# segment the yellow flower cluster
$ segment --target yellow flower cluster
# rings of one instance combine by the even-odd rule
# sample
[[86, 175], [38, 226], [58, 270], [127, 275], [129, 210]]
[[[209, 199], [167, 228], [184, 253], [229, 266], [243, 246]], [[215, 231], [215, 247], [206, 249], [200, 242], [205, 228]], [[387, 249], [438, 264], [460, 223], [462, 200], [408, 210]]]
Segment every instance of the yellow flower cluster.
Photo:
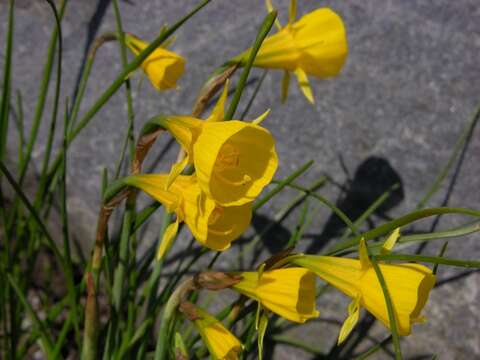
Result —
[[[270, 132], [257, 124], [244, 122], [238, 120], [224, 121], [224, 109], [228, 88], [226, 86], [209, 119], [203, 120], [187, 116], [167, 116], [160, 119], [159, 124], [171, 133], [186, 152], [185, 158], [173, 166], [170, 174], [140, 174], [125, 178], [126, 183], [141, 189], [163, 204], [168, 211], [176, 214], [176, 221], [167, 228], [157, 253], [157, 259], [161, 259], [169, 248], [178, 230], [179, 222], [185, 222], [193, 235], [201, 244], [213, 250], [222, 251], [230, 248], [230, 243], [241, 235], [250, 224], [252, 202], [271, 180], [278, 166], [278, 159], [275, 149], [275, 142]], [[195, 166], [195, 175], [180, 175], [188, 164]]]
[[[195, 238], [204, 246], [219, 251], [228, 249], [232, 241], [239, 237], [249, 226], [252, 214], [252, 203], [272, 178], [278, 165], [274, 139], [270, 132], [259, 124], [267, 113], [249, 123], [238, 120], [225, 121], [224, 110], [228, 92], [228, 81], [210, 116], [205, 120], [183, 115], [159, 117], [158, 124], [172, 135], [181, 146], [185, 154], [166, 174], [142, 174], [126, 177], [126, 183], [142, 190], [164, 205], [168, 212], [175, 213], [176, 219], [166, 230], [157, 253], [157, 259], [161, 259], [169, 248], [182, 222], [186, 224]], [[368, 254], [366, 245], [363, 239], [359, 247], [359, 259], [309, 255], [296, 255], [289, 257], [279, 267], [253, 272], [229, 273], [239, 279], [235, 284], [226, 286], [257, 302], [260, 310], [270, 311], [291, 321], [302, 323], [319, 315], [316, 306], [316, 275], [348, 296], [352, 298], [347, 317], [338, 337], [338, 343], [344, 341], [359, 319], [360, 308], [364, 307], [386, 326], [391, 327], [385, 294]], [[326, 8], [317, 9], [296, 21], [296, 0], [291, 0], [289, 23], [284, 28], [277, 22], [278, 32], [265, 39], [254, 61], [254, 67], [282, 69], [285, 73], [282, 89], [283, 99], [286, 98], [290, 73], [294, 73], [298, 79], [301, 90], [308, 100], [313, 103], [313, 95], [309, 85], [307, 75], [323, 78], [337, 75], [343, 66], [348, 51], [344, 23], [335, 12]], [[424, 319], [420, 314], [435, 283], [435, 277], [427, 267], [412, 263], [398, 264], [379, 263], [379, 268], [390, 296], [399, 336], [410, 335], [411, 325]], [[237, 359], [242, 347], [240, 341], [224, 327], [220, 321], [198, 308], [192, 319], [214, 359]], [[163, 48], [157, 48], [141, 66], [155, 87], [160, 90], [173, 88], [184, 70], [185, 59]], [[136, 54], [149, 45], [129, 34], [126, 38], [126, 45]], [[243, 66], [251, 50], [247, 50], [233, 60], [238, 65]], [[399, 235], [398, 230], [385, 243], [385, 252], [391, 249]], [[194, 169], [193, 175], [181, 175], [189, 165]], [[271, 2], [267, 0], [267, 9], [273, 10]]]

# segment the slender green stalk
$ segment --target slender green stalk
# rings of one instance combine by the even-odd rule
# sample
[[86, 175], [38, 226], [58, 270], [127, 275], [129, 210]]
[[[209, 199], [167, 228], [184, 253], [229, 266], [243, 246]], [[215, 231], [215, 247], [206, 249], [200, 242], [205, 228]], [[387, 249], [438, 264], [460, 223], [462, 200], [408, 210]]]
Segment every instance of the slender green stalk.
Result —
[[235, 112], [241, 97], [249, 76], [250, 70], [253, 65], [256, 56], [264, 40], [268, 34], [277, 16], [277, 11], [272, 11], [265, 17], [260, 28], [255, 41], [253, 45], [247, 61], [241, 75], [234, 94], [229, 107], [225, 115], [225, 120], [229, 120], [233, 118]]
[[265, 79], [267, 74], [268, 74], [268, 70], [265, 70], [262, 75], [256, 86], [254, 91], [247, 104], [239, 119], [244, 120], [247, 115], [248, 114], [253, 103], [256, 98]]
[[471, 119], [463, 130], [457, 142], [451, 155], [446, 164], [440, 172], [432, 185], [424, 197], [420, 201], [417, 206], [417, 210], [424, 208], [433, 195], [439, 190], [442, 183], [448, 174], [450, 170], [457, 158], [462, 148], [467, 140], [471, 135], [480, 117], [480, 104], [478, 104], [477, 107], [472, 116]]
[[[399, 188], [399, 183], [392, 185], [392, 187], [386, 191], [367, 208], [364, 213], [359, 216], [354, 222], [354, 226], [358, 227], [366, 221], [369, 217], [372, 214], [389, 198], [393, 191]], [[341, 238], [339, 243], [336, 244], [338, 245], [343, 242], [348, 240], [346, 240], [351, 234], [350, 228], [347, 228]]]
[[[52, 33], [49, 45], [47, 60], [44, 67], [42, 81], [41, 79], [39, 93], [31, 129], [29, 139], [25, 153], [24, 161], [20, 167], [20, 171], [19, 184], [22, 185], [24, 180], [33, 149], [33, 147], [36, 142], [39, 128], [44, 110], [53, 67], [57, 43], [57, 39], [59, 35], [59, 27], [56, 26]], [[60, 20], [62, 19], [67, 2], [67, 0], [61, 0], [60, 10], [58, 16]]]
[[416, 262], [422, 262], [452, 266], [470, 268], [480, 268], [480, 261], [470, 260], [466, 260], [452, 259], [439, 256], [409, 255], [411, 254], [390, 254], [386, 255], [375, 255], [374, 258], [380, 261], [389, 260], [411, 261]]
[[369, 256], [373, 267], [383, 292], [388, 312], [390, 328], [392, 335], [393, 344], [395, 352], [395, 356], [396, 360], [401, 360], [402, 358], [400, 343], [398, 332], [397, 321], [395, 314], [395, 312], [389, 291], [386, 283], [380, 268], [375, 258]]
[[278, 343], [284, 344], [297, 348], [301, 349], [307, 352], [313, 354], [321, 356], [319, 357], [325, 356], [325, 353], [319, 349], [300, 340], [296, 339], [283, 335], [276, 335], [272, 337], [272, 340]]
[[256, 211], [264, 205], [269, 201], [282, 190], [291, 183], [297, 178], [307, 171], [313, 164], [313, 160], [308, 161], [290, 175], [279, 182], [277, 182], [275, 187], [260, 198], [256, 200], [253, 206], [253, 211]]
[[333, 211], [345, 224], [350, 229], [353, 234], [360, 234], [357, 228], [344, 212], [331, 202], [329, 200], [318, 194], [310, 191], [304, 187], [301, 186], [292, 182], [292, 183], [287, 184], [287, 186], [303, 192], [311, 196], [325, 205]]
[[[130, 151], [130, 158], [133, 159], [134, 154], [135, 150], [134, 135], [134, 115], [132, 101], [131, 84], [128, 77], [125, 81], [125, 88], [127, 107], [127, 111], [128, 127], [124, 146], [122, 149], [120, 158], [117, 165], [117, 169], [115, 173], [114, 179], [118, 178], [120, 170], [125, 154], [127, 145], [125, 144], [130, 144], [129, 153]], [[115, 13], [117, 35], [120, 45], [120, 53], [122, 65], [124, 67], [128, 66], [127, 57], [127, 52], [124, 33], [122, 24], [121, 15], [118, 4], [118, 0], [113, 0], [114, 11]]]
[[364, 360], [368, 358], [368, 357], [387, 345], [391, 340], [392, 342], [392, 336], [390, 335], [379, 343], [376, 344], [366, 351], [354, 359], [357, 360]]
[[18, 161], [19, 163], [23, 163], [24, 159], [24, 148], [25, 144], [24, 127], [24, 118], [23, 105], [22, 96], [20, 91], [17, 91], [16, 103], [16, 107], [18, 116], [18, 124], [19, 140], [18, 157]]
[[176, 311], [185, 293], [191, 289], [193, 285], [193, 279], [188, 279], [179, 286], [172, 294], [169, 299], [164, 308], [157, 340], [154, 360], [164, 360], [168, 355], [168, 344], [170, 335], [169, 332], [170, 326]]
[[14, 0], [10, 0], [9, 3], [8, 22], [6, 35], [5, 46], [3, 81], [3, 86], [2, 97], [0, 105], [0, 160], [3, 160], [4, 153], [6, 149], [6, 142], [8, 129], [11, 85], [11, 67], [12, 59], [13, 41], [14, 19]]
[[32, 205], [20, 187], [20, 186], [15, 180], [12, 175], [2, 161], [0, 161], [0, 168], [1, 172], [5, 175], [8, 181], [15, 191], [17, 195], [30, 212], [33, 218], [43, 233], [47, 240], [47, 244], [52, 250], [62, 266], [65, 264], [64, 259], [56, 244], [37, 212]]
[[42, 322], [38, 317], [35, 311], [31, 306], [25, 297], [21, 289], [16, 282], [12, 276], [8, 273], [7, 277], [10, 284], [13, 288], [17, 296], [21, 303], [25, 308], [30, 317], [33, 324], [37, 329], [40, 333], [41, 342], [42, 346], [46, 353], [48, 358], [52, 358], [50, 356], [53, 350], [53, 345], [52, 338], [48, 331]]
[[[72, 280], [74, 276], [73, 274], [74, 270], [71, 254], [68, 217], [67, 198], [67, 182], [66, 178], [67, 172], [67, 158], [66, 155], [63, 159], [63, 164], [61, 170], [61, 181], [60, 186], [61, 208], [62, 230], [64, 251], [66, 266], [68, 270], [68, 274], [65, 275]], [[77, 290], [73, 281], [67, 281], [68, 295], [70, 302], [70, 312], [75, 332], [75, 337], [77, 344], [81, 343], [80, 321], [78, 315]], [[68, 128], [68, 99], [65, 105], [64, 123], [63, 146], [66, 147], [66, 140]]]
[[[305, 230], [307, 221], [307, 212], [308, 214], [310, 208], [310, 204], [308, 198], [304, 201], [304, 202], [298, 223], [297, 223], [295, 231], [292, 234], [287, 244], [286, 248], [290, 248], [290, 247], [294, 248], [299, 240], [300, 240]], [[312, 217], [309, 218], [312, 219]]]
[[50, 125], [44, 157], [42, 168], [40, 175], [40, 183], [34, 203], [34, 207], [38, 208], [40, 204], [40, 200], [43, 196], [47, 182], [47, 178], [46, 173], [48, 170], [49, 163], [52, 149], [56, 126], [59, 101], [62, 75], [62, 55], [63, 47], [62, 32], [60, 18], [55, 5], [52, 0], [45, 0], [49, 5], [54, 15], [56, 28], [58, 34], [56, 38], [58, 41], [58, 53], [56, 73], [56, 81], [54, 97], [54, 103], [52, 113], [52, 117]]
[[[448, 241], [446, 241], [442, 246], [442, 247], [439, 253], [438, 257], [443, 257], [447, 249], [448, 245]], [[432, 272], [435, 276], [438, 270], [439, 265], [440, 264], [436, 263], [433, 268], [432, 271]]]
[[424, 218], [441, 214], [461, 214], [476, 217], [480, 217], [480, 211], [461, 208], [454, 208], [442, 207], [440, 208], [432, 208], [415, 211], [391, 221], [384, 224], [350, 239], [350, 241], [335, 247], [327, 252], [326, 255], [335, 255], [351, 247], [357, 246], [362, 237], [368, 240], [384, 235], [399, 227], [404, 226], [413, 222]]

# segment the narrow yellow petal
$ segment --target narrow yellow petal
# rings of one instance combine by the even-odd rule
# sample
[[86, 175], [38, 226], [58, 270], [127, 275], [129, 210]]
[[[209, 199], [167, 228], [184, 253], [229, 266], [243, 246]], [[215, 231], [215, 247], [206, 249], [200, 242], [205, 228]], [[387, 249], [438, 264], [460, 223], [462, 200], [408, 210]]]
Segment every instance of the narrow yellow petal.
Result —
[[124, 178], [126, 184], [139, 188], [165, 206], [168, 212], [172, 212], [176, 211], [181, 201], [181, 197], [179, 194], [166, 190], [166, 186], [168, 175], [164, 174], [141, 174], [132, 176]]
[[252, 124], [257, 125], [258, 125], [268, 116], [271, 111], [271, 109], [267, 109], [264, 113], [257, 117], [256, 119], [252, 120]]
[[306, 72], [302, 69], [300, 68], [295, 69], [295, 74], [297, 77], [300, 88], [304, 95], [311, 104], [314, 104], [314, 100], [313, 93], [310, 86]]
[[349, 314], [347, 318], [344, 322], [339, 333], [338, 340], [337, 344], [341, 344], [348, 336], [351, 332], [359, 319], [360, 303], [360, 297], [358, 296], [348, 305], [348, 312]]
[[170, 186], [177, 178], [182, 172], [188, 164], [189, 162], [189, 158], [188, 153], [181, 161], [176, 163], [172, 165], [167, 181], [165, 185], [165, 188], [167, 191]]
[[387, 254], [391, 252], [397, 241], [400, 236], [400, 228], [396, 228], [390, 235], [384, 243], [381, 249], [381, 254]]
[[156, 260], [158, 261], [162, 260], [165, 254], [169, 249], [170, 248], [175, 237], [178, 231], [179, 224], [178, 217], [177, 220], [169, 225], [168, 226], [165, 231], [156, 254]]
[[228, 96], [229, 83], [229, 79], [227, 79], [223, 90], [221, 95], [218, 100], [211, 114], [206, 120], [208, 122], [213, 122], [224, 121], [224, 117], [225, 119], [224, 113], [225, 103]]
[[360, 241], [359, 248], [359, 258], [362, 270], [365, 270], [371, 267], [371, 263], [369, 258], [365, 240], [363, 237]]
[[290, 78], [290, 72], [286, 70], [285, 69], [284, 74], [282, 79], [281, 90], [281, 102], [284, 103], [285, 103], [288, 97], [289, 88]]

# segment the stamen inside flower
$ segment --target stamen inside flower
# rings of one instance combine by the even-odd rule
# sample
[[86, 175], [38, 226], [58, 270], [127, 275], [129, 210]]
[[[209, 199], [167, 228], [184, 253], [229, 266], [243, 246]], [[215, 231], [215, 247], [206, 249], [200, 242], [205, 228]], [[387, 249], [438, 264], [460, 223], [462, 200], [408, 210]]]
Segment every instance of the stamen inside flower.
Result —
[[243, 174], [241, 180], [230, 180], [224, 173], [225, 171], [239, 168], [240, 162], [240, 152], [234, 145], [230, 144], [225, 144], [220, 151], [217, 157], [214, 167], [214, 174], [223, 182], [231, 185], [238, 186], [244, 185], [252, 181], [252, 179], [248, 174]]

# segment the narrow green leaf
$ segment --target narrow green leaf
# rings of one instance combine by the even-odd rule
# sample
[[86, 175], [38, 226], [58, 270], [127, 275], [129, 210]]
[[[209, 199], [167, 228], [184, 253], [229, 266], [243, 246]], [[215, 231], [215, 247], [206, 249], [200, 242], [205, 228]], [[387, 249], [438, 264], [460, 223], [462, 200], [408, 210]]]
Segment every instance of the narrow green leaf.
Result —
[[272, 11], [265, 17], [263, 21], [247, 61], [238, 82], [237, 86], [229, 107], [225, 115], [225, 120], [229, 120], [233, 118], [235, 112], [241, 97], [247, 81], [251, 68], [253, 65], [256, 56], [264, 40], [268, 34], [277, 16], [277, 11]]
[[37, 329], [40, 333], [41, 341], [43, 347], [46, 353], [49, 359], [53, 351], [53, 344], [51, 335], [48, 332], [41, 320], [37, 317], [35, 310], [31, 306], [25, 297], [22, 291], [16, 282], [10, 274], [7, 275], [8, 280], [13, 288], [18, 298], [26, 310], [32, 322]]
[[432, 208], [415, 211], [391, 221], [377, 227], [376, 228], [359, 235], [342, 244], [335, 246], [326, 253], [326, 255], [335, 255], [351, 247], [357, 246], [362, 237], [368, 240], [384, 235], [392, 231], [397, 227], [401, 227], [421, 219], [441, 214], [461, 214], [476, 217], [480, 217], [480, 211], [472, 210], [471, 209], [457, 208], [442, 207], [440, 208]]
[[254, 203], [252, 210], [255, 211], [262, 207], [264, 205], [270, 200], [287, 186], [290, 184], [297, 178], [307, 171], [311, 166], [314, 162], [313, 160], [309, 160], [299, 168], [290, 175], [284, 179], [279, 182], [277, 182], [275, 187], [260, 198]]
[[479, 104], [473, 114], [470, 120], [465, 127], [456, 143], [452, 153], [446, 164], [440, 172], [425, 196], [421, 199], [417, 206], [417, 209], [422, 209], [428, 202], [432, 197], [440, 188], [443, 181], [447, 176], [449, 171], [455, 162], [468, 138], [472, 135], [474, 129], [480, 117], [480, 104]]
[[382, 255], [375, 255], [374, 258], [380, 261], [391, 260], [409, 261], [418, 262], [424, 262], [429, 263], [446, 265], [459, 267], [472, 268], [480, 268], [480, 261], [470, 260], [451, 259], [438, 256], [411, 255], [409, 254], [400, 254], [392, 253], [394, 254]]
[[387, 307], [390, 326], [395, 353], [396, 360], [401, 360], [402, 358], [401, 352], [400, 343], [398, 332], [397, 321], [395, 314], [395, 312], [388, 288], [380, 268], [375, 258], [370, 256], [369, 257], [382, 289]]

